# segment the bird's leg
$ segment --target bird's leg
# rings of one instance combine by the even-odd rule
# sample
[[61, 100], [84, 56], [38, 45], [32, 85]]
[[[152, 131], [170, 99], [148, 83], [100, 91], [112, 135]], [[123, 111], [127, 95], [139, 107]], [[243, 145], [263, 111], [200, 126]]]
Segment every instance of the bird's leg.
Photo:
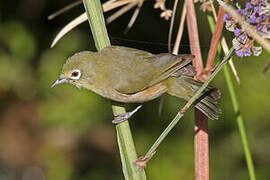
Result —
[[163, 94], [160, 99], [158, 110], [158, 116], [161, 117], [161, 115], [163, 108], [164, 103], [165, 95]]
[[143, 106], [141, 105], [140, 105], [133, 110], [134, 111], [124, 113], [122, 114], [117, 114], [116, 113], [115, 118], [112, 122], [112, 123], [117, 124], [127, 120], [135, 113]]

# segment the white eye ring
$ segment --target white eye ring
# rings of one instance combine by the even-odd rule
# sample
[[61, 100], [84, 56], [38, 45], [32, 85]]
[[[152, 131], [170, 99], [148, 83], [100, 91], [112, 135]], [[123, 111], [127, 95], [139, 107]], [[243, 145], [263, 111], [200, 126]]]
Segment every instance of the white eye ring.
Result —
[[71, 75], [71, 79], [78, 80], [80, 78], [81, 74], [80, 70], [76, 69], [72, 71]]

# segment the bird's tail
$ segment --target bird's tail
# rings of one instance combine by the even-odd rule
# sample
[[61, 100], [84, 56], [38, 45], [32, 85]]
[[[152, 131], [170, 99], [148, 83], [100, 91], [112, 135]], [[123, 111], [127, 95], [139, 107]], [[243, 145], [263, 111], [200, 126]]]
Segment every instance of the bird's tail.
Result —
[[[221, 109], [218, 107], [217, 102], [221, 95], [220, 91], [216, 88], [212, 86], [208, 85], [207, 87], [199, 98], [195, 101], [194, 106], [198, 109], [211, 119], [218, 119], [218, 114], [221, 113]], [[168, 88], [169, 86], [168, 93], [171, 95], [181, 98], [183, 98], [188, 101], [202, 85], [203, 83], [196, 81], [191, 77], [186, 76], [183, 76], [179, 77], [172, 77], [169, 79], [169, 83]]]

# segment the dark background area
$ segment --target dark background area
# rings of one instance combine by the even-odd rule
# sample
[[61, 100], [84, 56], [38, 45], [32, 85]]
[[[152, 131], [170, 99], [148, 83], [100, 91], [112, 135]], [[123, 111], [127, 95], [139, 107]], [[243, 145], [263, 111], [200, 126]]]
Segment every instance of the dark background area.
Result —
[[[82, 50], [95, 50], [89, 26], [86, 22], [70, 32], [53, 48], [49, 48], [54, 37], [61, 28], [84, 11], [82, 4], [51, 21], [47, 20], [47, 16], [74, 1], [32, 0], [1, 0], [0, 5], [0, 174], [0, 179], [11, 180], [21, 179], [25, 180], [54, 179], [60, 180], [75, 179], [123, 179], [114, 126], [111, 122], [113, 117], [109, 101], [91, 92], [66, 84], [50, 89], [51, 84], [59, 75], [66, 58]], [[270, 73], [262, 74], [264, 66], [269, 59], [269, 53], [263, 52], [260, 57], [234, 58], [234, 62], [238, 71], [241, 81], [240, 87], [233, 79], [247, 131], [249, 142], [253, 156], [258, 179], [270, 179], [270, 119], [269, 103]], [[210, 151], [210, 167], [212, 179], [248, 179], [248, 173], [237, 126], [223, 72], [220, 72], [212, 84], [221, 89], [222, 97], [219, 102], [223, 112], [219, 121], [209, 121]], [[192, 107], [161, 145], [155, 156], [149, 163], [146, 170], [149, 180], [194, 179], [194, 153], [193, 148], [194, 122], [193, 109]], [[167, 42], [169, 22], [159, 17], [161, 11], [153, 8], [154, 1], [146, 1], [142, 7], [140, 14], [134, 25], [127, 34], [123, 33], [132, 15], [133, 11], [127, 13], [107, 26], [112, 44], [138, 48], [154, 53], [160, 53], [167, 52]], [[185, 102], [176, 98], [166, 95], [164, 107], [161, 117], [158, 116], [158, 109], [159, 99], [145, 103], [143, 107], [130, 121], [132, 131], [139, 156], [143, 155], [176, 114]], [[203, 55], [207, 57], [211, 36], [205, 15], [197, 8], [200, 39]], [[188, 35], [185, 28], [180, 53], [189, 53]], [[126, 105], [128, 110], [132, 110], [136, 105]], [[166, 4], [170, 9], [173, 4]], [[230, 33], [225, 33], [231, 40]], [[112, 12], [104, 14], [108, 17]]]

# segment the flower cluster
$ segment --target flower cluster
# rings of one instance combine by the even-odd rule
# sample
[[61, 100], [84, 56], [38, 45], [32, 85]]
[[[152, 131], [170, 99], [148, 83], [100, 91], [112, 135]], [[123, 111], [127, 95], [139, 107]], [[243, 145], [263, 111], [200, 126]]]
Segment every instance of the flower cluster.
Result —
[[162, 10], [162, 14], [161, 12], [160, 17], [166, 19], [164, 20], [169, 20], [169, 19], [172, 15], [172, 10], [166, 8], [165, 3], [166, 0], [156, 0], [156, 3], [154, 5], [154, 9], [160, 9]]
[[[270, 5], [265, 1], [267, 0], [249, 0], [251, 1], [246, 3], [244, 8], [242, 8], [238, 6], [238, 8], [237, 12], [251, 25], [255, 27], [257, 31], [262, 37], [266, 38], [270, 38], [270, 32], [268, 32], [268, 31], [270, 27]], [[233, 19], [230, 15], [226, 14], [225, 13], [224, 20], [226, 24], [226, 29], [230, 31], [234, 32], [235, 37], [232, 42], [238, 56], [242, 57], [247, 56], [251, 56], [253, 51], [253, 55], [258, 56], [262, 52], [262, 48], [254, 46], [254, 39], [247, 33], [243, 30], [241, 28]]]

